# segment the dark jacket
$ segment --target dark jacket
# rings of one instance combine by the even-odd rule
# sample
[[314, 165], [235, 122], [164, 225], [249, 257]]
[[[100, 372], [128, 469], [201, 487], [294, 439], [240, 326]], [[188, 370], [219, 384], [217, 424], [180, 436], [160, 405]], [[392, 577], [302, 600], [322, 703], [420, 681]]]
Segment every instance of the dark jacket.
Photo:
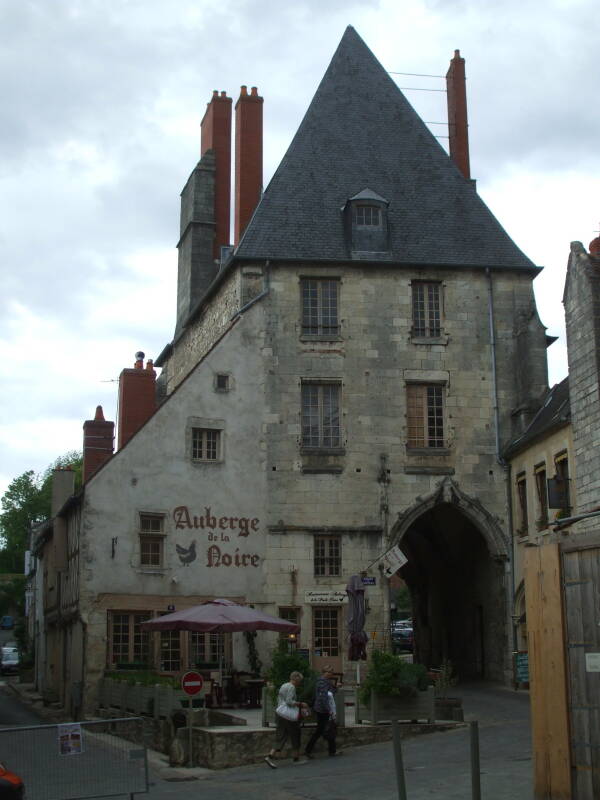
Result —
[[328, 699], [327, 695], [328, 691], [334, 692], [334, 688], [328, 679], [322, 676], [316, 680], [315, 694], [314, 711], [318, 713], [329, 713], [330, 711]]

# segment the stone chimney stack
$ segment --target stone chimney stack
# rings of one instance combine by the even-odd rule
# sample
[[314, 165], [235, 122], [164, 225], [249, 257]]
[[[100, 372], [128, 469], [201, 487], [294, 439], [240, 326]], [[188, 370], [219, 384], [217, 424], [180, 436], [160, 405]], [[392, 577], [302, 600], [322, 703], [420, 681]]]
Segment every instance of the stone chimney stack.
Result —
[[142, 351], [136, 353], [136, 360], [133, 368], [127, 368], [123, 369], [119, 378], [118, 427], [118, 449], [122, 448], [153, 414], [157, 408], [155, 387], [156, 381], [156, 373], [153, 367], [153, 361], [149, 358], [144, 369], [143, 361], [145, 355]]
[[75, 473], [69, 465], [64, 467], [58, 467], [53, 470], [51, 500], [51, 516], [55, 517], [57, 513], [62, 507], [68, 498], [73, 495], [74, 491]]
[[263, 173], [263, 98], [259, 96], [256, 86], [251, 88], [251, 94], [247, 93], [247, 87], [243, 84], [235, 109], [236, 113], [235, 128], [235, 204], [234, 227], [234, 244], [237, 245], [261, 198]]
[[201, 123], [201, 157], [209, 150], [213, 151], [215, 162], [214, 213], [215, 219], [215, 237], [213, 243], [213, 258], [220, 261], [221, 247], [230, 244], [231, 179], [231, 136], [232, 114], [232, 99], [227, 96], [225, 90], [220, 93], [215, 90]]
[[446, 76], [449, 138], [450, 156], [466, 179], [470, 179], [470, 169], [468, 135], [466, 89], [465, 60], [460, 55], [459, 49], [455, 51]]
[[[83, 482], [85, 483], [97, 470], [103, 464], [112, 456], [114, 449], [114, 422], [105, 421], [102, 406], [97, 406], [94, 420], [86, 420], [83, 425], [84, 436], [83, 441]], [[53, 503], [54, 501], [54, 481], [53, 483]], [[56, 472], [54, 477], [56, 481]]]

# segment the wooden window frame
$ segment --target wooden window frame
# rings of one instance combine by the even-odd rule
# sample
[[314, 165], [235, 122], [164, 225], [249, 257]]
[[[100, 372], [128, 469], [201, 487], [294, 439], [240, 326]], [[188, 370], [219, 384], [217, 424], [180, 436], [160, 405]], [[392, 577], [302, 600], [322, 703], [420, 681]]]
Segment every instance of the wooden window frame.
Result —
[[[322, 658], [335, 658], [342, 655], [339, 608], [335, 607], [325, 607], [321, 608], [316, 606], [313, 609], [313, 637], [315, 650], [319, 650]], [[326, 637], [324, 642], [324, 632], [336, 631], [335, 641], [335, 645], [332, 649], [332, 643], [334, 639], [330, 632]], [[332, 624], [326, 625], [326, 616], [331, 624], [331, 620], [335, 620], [335, 628]]]
[[341, 535], [317, 534], [314, 538], [314, 546], [313, 565], [315, 577], [338, 577], [342, 575], [342, 546]]
[[407, 409], [407, 449], [424, 449], [434, 451], [446, 448], [445, 399], [446, 386], [442, 383], [408, 383], [406, 387]]
[[302, 277], [300, 281], [301, 309], [301, 338], [338, 339], [340, 335], [339, 303], [340, 299], [340, 279], [330, 277], [322, 278]]
[[215, 428], [195, 426], [191, 428], [190, 449], [190, 456], [193, 463], [219, 463], [222, 459], [221, 455], [222, 449], [222, 430]]
[[140, 567], [148, 569], [162, 569], [164, 566], [164, 515], [147, 512], [139, 512]]
[[[125, 663], [140, 662], [152, 665], [152, 645], [151, 634], [140, 629], [141, 622], [151, 619], [154, 615], [152, 611], [132, 611], [110, 610], [107, 614], [108, 640], [107, 664], [110, 668], [118, 663]], [[117, 634], [115, 626], [118, 621], [121, 626], [125, 625], [125, 619], [127, 624], [126, 641], [119, 642], [119, 646], [124, 649], [119, 651], [119, 656], [115, 656], [115, 641]], [[125, 646], [127, 649], [126, 658], [123, 658]], [[123, 635], [121, 630], [118, 635]]]
[[323, 381], [303, 380], [301, 384], [301, 446], [303, 450], [314, 451], [332, 450], [339, 451], [342, 447], [341, 416], [341, 381]]
[[443, 302], [442, 283], [438, 281], [413, 281], [411, 285], [412, 291], [412, 324], [411, 337], [418, 338], [437, 339], [442, 336], [442, 324]]
[[381, 206], [362, 202], [364, 203], [357, 203], [354, 207], [354, 220], [356, 227], [373, 228], [381, 229], [382, 225], [382, 211]]

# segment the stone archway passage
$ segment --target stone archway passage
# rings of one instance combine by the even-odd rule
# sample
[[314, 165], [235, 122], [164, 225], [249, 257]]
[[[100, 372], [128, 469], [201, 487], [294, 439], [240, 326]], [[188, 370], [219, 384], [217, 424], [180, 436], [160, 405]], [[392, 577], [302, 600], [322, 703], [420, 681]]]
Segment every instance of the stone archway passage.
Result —
[[415, 660], [435, 668], [446, 658], [451, 661], [460, 679], [485, 678], [502, 679], [505, 650], [505, 635], [504, 570], [502, 564], [491, 558], [485, 541], [475, 525], [460, 511], [449, 503], [443, 503], [428, 510], [411, 525], [402, 538], [401, 547], [409, 562], [399, 571], [411, 593], [413, 604], [413, 621], [415, 636]]

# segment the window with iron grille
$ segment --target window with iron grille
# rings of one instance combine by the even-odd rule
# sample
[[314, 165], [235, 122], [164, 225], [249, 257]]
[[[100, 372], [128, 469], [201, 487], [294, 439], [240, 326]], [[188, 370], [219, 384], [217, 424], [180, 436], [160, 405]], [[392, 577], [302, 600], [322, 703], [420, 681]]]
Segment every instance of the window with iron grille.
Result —
[[314, 572], [315, 576], [337, 576], [341, 575], [341, 537], [337, 535], [332, 536], [320, 535], [314, 536]]
[[301, 330], [303, 336], [338, 336], [340, 330], [338, 314], [339, 286], [339, 280], [331, 279], [302, 279], [301, 284], [302, 306], [302, 323]]
[[441, 336], [441, 284], [437, 282], [413, 282], [412, 287], [412, 299], [413, 321], [412, 334], [416, 337], [425, 337], [429, 338]]
[[412, 448], [445, 448], [444, 431], [444, 398], [445, 386], [437, 384], [408, 384], [407, 389], [407, 447]]
[[334, 608], [315, 608], [313, 611], [313, 622], [314, 628], [313, 632], [315, 648], [319, 649], [322, 656], [326, 658], [340, 655], [339, 638], [339, 620], [338, 609]]
[[301, 440], [303, 448], [341, 448], [340, 412], [340, 383], [314, 383], [302, 383], [301, 392]]
[[152, 618], [152, 612], [141, 612], [124, 613], [116, 612], [109, 612], [109, 664], [136, 662], [149, 665], [150, 655], [150, 634], [141, 629], [141, 623]]
[[164, 517], [160, 515], [140, 513], [140, 565], [147, 567], [163, 567], [163, 535]]
[[215, 429], [197, 428], [192, 428], [191, 447], [191, 456], [193, 461], [217, 461], [220, 457], [220, 431]]
[[355, 221], [357, 226], [366, 227], [381, 227], [381, 211], [378, 206], [370, 205], [355, 205]]
[[517, 475], [516, 481], [517, 493], [519, 508], [519, 527], [517, 533], [521, 536], [527, 536], [528, 532], [528, 514], [527, 491], [527, 483], [525, 474], [523, 473]]
[[540, 465], [535, 468], [535, 480], [539, 511], [536, 523], [539, 529], [547, 528], [548, 518], [548, 500], [547, 493], [546, 470], [545, 465]]

